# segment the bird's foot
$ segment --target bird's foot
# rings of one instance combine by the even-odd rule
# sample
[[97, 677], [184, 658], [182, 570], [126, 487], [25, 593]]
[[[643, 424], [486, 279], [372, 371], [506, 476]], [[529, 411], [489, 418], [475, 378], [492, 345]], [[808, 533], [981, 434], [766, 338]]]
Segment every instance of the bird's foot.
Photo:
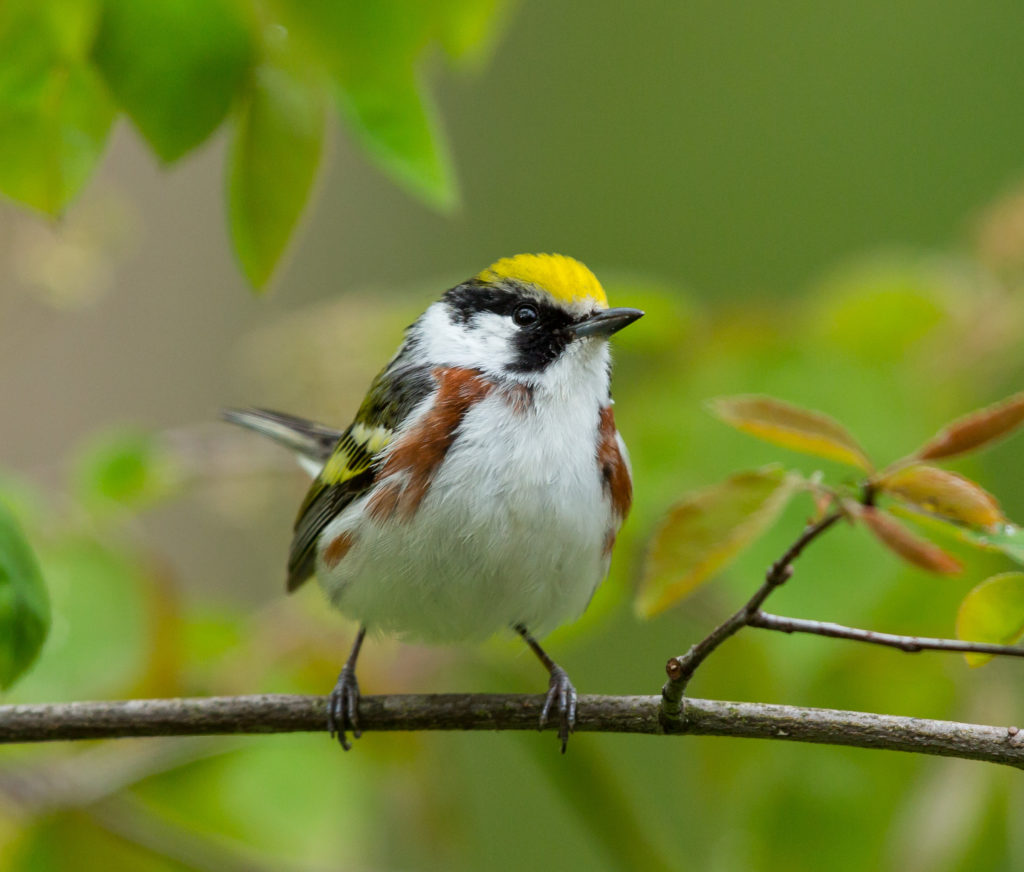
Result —
[[346, 735], [346, 730], [351, 728], [352, 738], [359, 738], [361, 734], [358, 715], [360, 692], [354, 669], [347, 665], [341, 671], [336, 684], [329, 696], [327, 707], [327, 728], [332, 738], [336, 737], [345, 751], [351, 750], [351, 744]]
[[553, 665], [550, 672], [549, 688], [541, 714], [539, 725], [542, 730], [548, 722], [552, 707], [557, 704], [557, 714], [559, 721], [558, 735], [561, 743], [561, 752], [565, 753], [569, 735], [575, 729], [577, 706], [577, 692], [566, 671], [557, 665]]

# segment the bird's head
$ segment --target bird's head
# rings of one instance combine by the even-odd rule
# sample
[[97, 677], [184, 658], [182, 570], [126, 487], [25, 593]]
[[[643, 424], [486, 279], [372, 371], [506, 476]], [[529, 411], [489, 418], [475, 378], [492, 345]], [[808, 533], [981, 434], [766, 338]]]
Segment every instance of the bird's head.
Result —
[[416, 327], [416, 338], [434, 363], [476, 368], [491, 374], [533, 384], [559, 376], [572, 380], [588, 372], [605, 372], [608, 359], [607, 338], [643, 315], [639, 309], [609, 308], [605, 292], [592, 272], [576, 259], [556, 254], [523, 254], [500, 260], [444, 294], [441, 300], [429, 308]]

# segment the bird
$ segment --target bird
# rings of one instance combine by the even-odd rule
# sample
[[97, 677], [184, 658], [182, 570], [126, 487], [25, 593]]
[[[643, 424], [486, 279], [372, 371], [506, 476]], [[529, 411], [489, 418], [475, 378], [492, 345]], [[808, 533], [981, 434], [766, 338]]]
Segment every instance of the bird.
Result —
[[356, 664], [367, 632], [392, 634], [409, 641], [439, 644], [481, 640], [508, 628], [519, 634], [549, 672], [549, 683], [538, 726], [545, 728], [555, 711], [562, 754], [576, 723], [577, 692], [568, 675], [539, 644], [538, 637], [580, 616], [607, 573], [616, 537], [633, 501], [632, 473], [627, 449], [616, 427], [612, 407], [609, 337], [645, 314], [636, 308], [612, 308], [596, 276], [578, 260], [560, 254], [522, 254], [502, 259], [445, 292], [407, 330], [397, 352], [374, 379], [351, 424], [342, 431], [298, 417], [258, 408], [228, 409], [225, 419], [271, 438], [293, 451], [314, 480], [297, 514], [287, 567], [287, 590], [291, 593], [314, 575], [332, 605], [359, 624], [356, 639], [327, 702], [327, 729], [347, 751], [361, 734]]

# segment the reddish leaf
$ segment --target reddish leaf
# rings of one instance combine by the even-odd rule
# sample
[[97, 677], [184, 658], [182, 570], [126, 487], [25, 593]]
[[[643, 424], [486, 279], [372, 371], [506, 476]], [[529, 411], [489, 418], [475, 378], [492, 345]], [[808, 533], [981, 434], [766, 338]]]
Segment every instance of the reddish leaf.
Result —
[[859, 511], [859, 515], [874, 535], [891, 550], [908, 562], [928, 571], [944, 574], [956, 574], [963, 570], [962, 564], [955, 558], [939, 547], [916, 536], [908, 529], [893, 518], [872, 507], [864, 507]]
[[877, 483], [877, 487], [906, 503], [928, 513], [959, 523], [981, 528], [994, 529], [996, 525], [1004, 524], [1006, 520], [995, 498], [974, 482], [960, 475], [928, 465], [916, 464], [895, 471], [882, 477]]
[[[968, 593], [961, 604], [957, 617], [956, 628], [957, 637], [962, 640], [1000, 644], [1015, 644], [1024, 634], [1024, 573], [1012, 572], [994, 576], [982, 582]], [[975, 667], [982, 665], [991, 659], [993, 655], [981, 654], [964, 654], [969, 666]]]
[[837, 421], [819, 412], [804, 409], [767, 396], [743, 395], [712, 400], [711, 409], [719, 418], [738, 429], [777, 445], [801, 452], [823, 457], [870, 471], [872, 464], [855, 440]]
[[1002, 402], [976, 411], [952, 423], [940, 431], [912, 456], [923, 460], [931, 460], [956, 456], [975, 450], [1005, 437], [1024, 422], [1024, 392], [1015, 395]]
[[636, 604], [638, 613], [645, 617], [651, 617], [671, 607], [720, 570], [769, 526], [782, 510], [794, 491], [799, 478], [776, 467], [738, 473], [718, 484], [689, 495], [672, 507], [652, 539]]

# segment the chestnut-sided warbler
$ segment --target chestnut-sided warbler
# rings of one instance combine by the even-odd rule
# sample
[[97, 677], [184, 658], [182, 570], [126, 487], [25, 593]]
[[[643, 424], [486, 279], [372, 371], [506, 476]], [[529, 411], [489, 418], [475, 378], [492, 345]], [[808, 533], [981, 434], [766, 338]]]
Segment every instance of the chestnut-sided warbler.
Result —
[[629, 459], [611, 413], [609, 337], [644, 314], [635, 308], [610, 308], [598, 279], [579, 261], [560, 255], [521, 255], [501, 260], [447, 292], [410, 326], [397, 353], [374, 380], [350, 427], [340, 431], [288, 415], [256, 409], [225, 412], [227, 419], [271, 437], [296, 451], [315, 479], [298, 513], [288, 564], [289, 592], [315, 574], [333, 605], [361, 626], [328, 704], [328, 728], [348, 750], [347, 729], [359, 737], [357, 659], [367, 628], [433, 644], [481, 638], [508, 627], [520, 634], [551, 674], [540, 726], [557, 705], [562, 751], [575, 724], [576, 692], [565, 671], [551, 660], [533, 637], [581, 615], [606, 573], [615, 539], [632, 501]]

